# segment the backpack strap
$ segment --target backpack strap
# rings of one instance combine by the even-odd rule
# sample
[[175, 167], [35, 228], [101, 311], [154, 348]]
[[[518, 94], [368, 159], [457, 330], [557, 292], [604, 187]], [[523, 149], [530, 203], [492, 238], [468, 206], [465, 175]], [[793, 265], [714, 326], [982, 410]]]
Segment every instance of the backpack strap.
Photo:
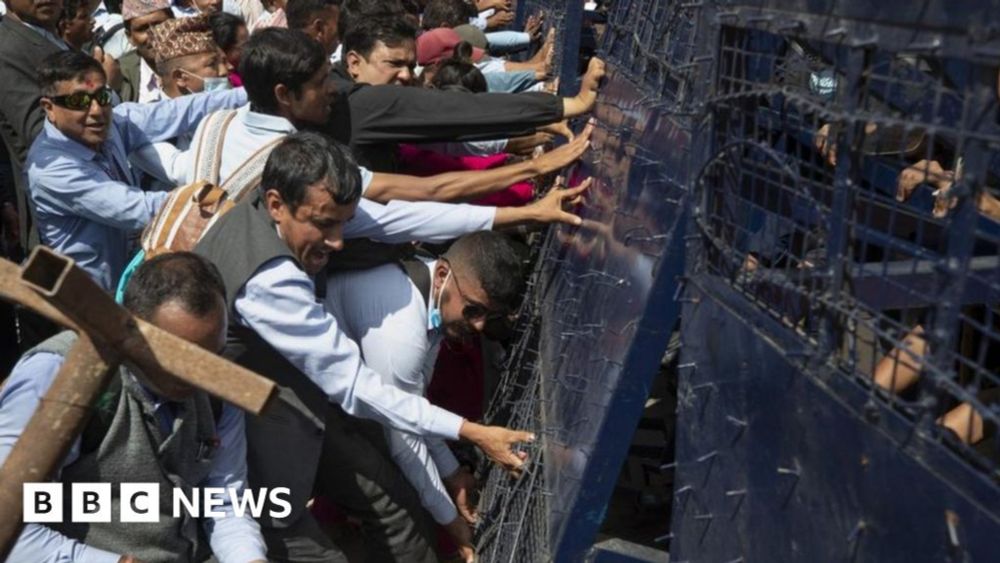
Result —
[[418, 255], [430, 258], [437, 258], [420, 248], [415, 255], [399, 259], [398, 263], [405, 273], [418, 289], [424, 300], [425, 304], [429, 304], [430, 295], [432, 282], [431, 275], [426, 263], [418, 257]]
[[239, 202], [249, 193], [260, 184], [262, 173], [270, 152], [285, 138], [282, 136], [261, 147], [241, 164], [227, 179], [221, 186], [222, 190], [228, 194], [230, 199], [235, 203]]
[[[240, 201], [255, 188], [260, 184], [263, 169], [270, 153], [274, 148], [284, 137], [279, 137], [259, 149], [244, 162], [227, 180], [218, 190], [222, 193], [222, 198], [226, 199], [234, 205]], [[202, 234], [209, 232], [216, 222], [225, 214], [217, 213], [205, 224]]]
[[225, 134], [236, 115], [237, 110], [225, 110], [210, 114], [206, 119], [206, 123], [198, 139], [194, 167], [195, 176], [192, 181], [204, 180], [217, 185], [220, 176], [221, 164]]
[[99, 29], [95, 35], [94, 43], [101, 46], [103, 48], [110, 39], [121, 30], [124, 29], [124, 22], [120, 22], [107, 29]]

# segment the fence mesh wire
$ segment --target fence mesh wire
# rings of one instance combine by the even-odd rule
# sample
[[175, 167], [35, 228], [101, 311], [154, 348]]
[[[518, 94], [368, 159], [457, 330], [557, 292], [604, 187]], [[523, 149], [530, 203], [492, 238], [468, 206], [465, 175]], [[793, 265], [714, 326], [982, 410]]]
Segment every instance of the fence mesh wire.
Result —
[[522, 477], [516, 479], [495, 468], [489, 471], [482, 490], [479, 506], [481, 520], [477, 527], [477, 551], [480, 560], [493, 562], [546, 560], [549, 551], [548, 544], [546, 499], [549, 493], [545, 481], [545, 462], [542, 433], [546, 427], [543, 423], [541, 404], [541, 372], [539, 364], [540, 292], [541, 273], [544, 260], [539, 259], [543, 251], [537, 236], [532, 245], [532, 259], [536, 266], [528, 282], [528, 295], [521, 307], [516, 325], [516, 339], [507, 356], [496, 396], [491, 401], [484, 419], [493, 422], [502, 422], [509, 427], [529, 429], [539, 434], [540, 440], [533, 445], [524, 445], [522, 451], [529, 456]]
[[995, 472], [996, 444], [984, 439], [984, 429], [996, 425], [998, 326], [996, 322], [998, 218], [991, 193], [997, 177], [991, 153], [1000, 141], [996, 112], [998, 89], [996, 64], [894, 51], [877, 47], [858, 48], [725, 26], [721, 29], [716, 86], [706, 109], [711, 118], [711, 155], [697, 182], [702, 205], [698, 221], [706, 242], [705, 270], [728, 280], [732, 287], [800, 336], [803, 363], [832, 365], [869, 388], [873, 400], [888, 402], [914, 421], [935, 421], [936, 435], [988, 472]]
[[[959, 455], [960, 461], [994, 479], [999, 478], [1000, 356], [1000, 203], [995, 197], [1000, 181], [997, 57], [988, 50], [926, 40], [926, 30], [941, 31], [931, 22], [916, 26], [913, 17], [897, 24], [838, 17], [837, 9], [811, 14], [797, 1], [757, 16], [736, 1], [621, 0], [610, 3], [602, 50], [616, 88], [632, 88], [637, 103], [621, 104], [618, 94], [602, 95], [592, 161], [605, 180], [626, 194], [610, 210], [611, 217], [633, 217], [648, 200], [634, 195], [636, 165], [657, 168], [656, 180], [667, 187], [655, 194], [691, 211], [693, 255], [688, 255], [688, 276], [712, 275], [782, 327], [784, 342], [790, 334], [798, 347], [785, 353], [804, 370], [832, 370], [864, 389], [871, 401], [908, 420], [913, 430]], [[495, 471], [489, 472], [481, 507], [485, 518], [477, 531], [481, 556], [487, 561], [543, 561], [551, 556], [552, 483], [546, 480], [546, 447], [535, 444], [526, 476], [516, 482]], [[530, 295], [521, 314], [520, 334], [488, 417], [491, 422], [534, 429], [545, 442], [567, 429], [545, 423], [546, 403], [553, 396], [540, 372], [540, 341], [553, 337], [538, 316], [543, 310], [572, 325], [580, 305], [569, 301], [547, 309], [540, 306], [548, 285], [561, 266], [554, 266], [556, 240], [541, 246]], [[685, 123], [671, 134], [691, 139], [667, 146], [634, 116], [651, 109]], [[611, 235], [619, 240], [648, 243], [666, 235], [645, 227]], [[549, 14], [549, 24], [559, 28], [565, 3], [527, 2]], [[555, 381], [582, 397], [590, 382]], [[939, 2], [928, 2], [924, 14], [944, 14]]]

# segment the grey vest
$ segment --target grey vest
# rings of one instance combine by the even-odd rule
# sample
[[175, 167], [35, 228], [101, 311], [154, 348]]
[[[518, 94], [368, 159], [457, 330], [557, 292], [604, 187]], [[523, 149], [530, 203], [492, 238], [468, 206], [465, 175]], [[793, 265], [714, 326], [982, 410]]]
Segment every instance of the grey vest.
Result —
[[[150, 563], [201, 562], [211, 553], [197, 520], [184, 514], [179, 518], [173, 518], [173, 488], [181, 488], [188, 495], [208, 475], [217, 443], [214, 417], [208, 396], [200, 391], [184, 401], [174, 403], [175, 419], [170, 434], [164, 433], [154, 414], [154, 405], [124, 366], [113, 377], [121, 377], [121, 392], [106, 435], [95, 450], [82, 452], [79, 458], [62, 469], [60, 479], [63, 483], [86, 482], [109, 482], [112, 486], [111, 523], [71, 523], [51, 524], [52, 528], [87, 545], [115, 553], [130, 554]], [[118, 497], [121, 483], [158, 483], [160, 488], [159, 523], [119, 523], [122, 498]], [[76, 334], [68, 331], [49, 339], [27, 353], [49, 352], [65, 356], [76, 340]], [[71, 496], [66, 488], [64, 514], [69, 521]]]
[[[246, 417], [248, 480], [250, 488], [288, 487], [291, 493], [292, 513], [287, 517], [279, 520], [268, 517], [268, 511], [281, 509], [267, 504], [259, 522], [266, 527], [289, 527], [299, 519], [312, 495], [315, 476], [319, 462], [325, 428], [325, 418], [330, 406], [327, 396], [322, 390], [255, 332], [231, 321], [224, 356], [238, 364], [268, 377], [279, 385], [279, 396], [265, 414]], [[261, 266], [272, 259], [285, 256], [294, 259], [287, 246], [278, 236], [274, 225], [259, 197], [243, 201], [219, 219], [195, 248], [195, 252], [207, 258], [219, 268], [226, 287], [227, 302], [231, 310], [240, 291]]]

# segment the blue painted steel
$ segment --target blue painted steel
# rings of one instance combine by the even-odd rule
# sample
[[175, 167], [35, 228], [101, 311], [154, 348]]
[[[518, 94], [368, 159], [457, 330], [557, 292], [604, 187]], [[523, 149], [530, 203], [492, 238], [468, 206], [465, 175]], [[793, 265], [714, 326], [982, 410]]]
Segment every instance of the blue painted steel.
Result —
[[[862, 0], [621, 0], [610, 3], [602, 50], [610, 71], [598, 105], [592, 158], [576, 174], [596, 177], [580, 229], [556, 228], [542, 245], [519, 341], [493, 409], [494, 421], [530, 427], [540, 434], [526, 478], [515, 484], [494, 472], [489, 475], [479, 539], [489, 561], [582, 561], [598, 529], [660, 357], [683, 304], [671, 561], [988, 561], [998, 559], [995, 539], [1000, 531], [1000, 470], [995, 437], [970, 447], [938, 423], [963, 407], [989, 425], [1000, 423], [1000, 310], [1000, 224], [977, 207], [977, 198], [1000, 185], [997, 67], [1000, 50], [1000, 0], [926, 0], [916, 10]], [[563, 56], [558, 65], [565, 94], [575, 75], [582, 2], [520, 1], [518, 17], [543, 8], [560, 34]], [[909, 202], [896, 201], [899, 180], [920, 160], [935, 160], [948, 174], [950, 188], [933, 191], [942, 177], [926, 175]], [[905, 389], [876, 375], [888, 365], [892, 374], [915, 373]], [[914, 333], [924, 352], [899, 352]], [[946, 190], [958, 197], [931, 215]]]
[[[996, 537], [1000, 496], [994, 484], [921, 435], [913, 435], [911, 424], [898, 414], [870, 403], [866, 393], [841, 376], [803, 368], [800, 344], [781, 327], [755, 312], [753, 307], [715, 279], [692, 280], [689, 296], [699, 301], [685, 307], [683, 362], [678, 407], [679, 421], [671, 561], [991, 561], [997, 558]], [[949, 521], [954, 522], [955, 545], [949, 539]]]
[[[672, 111], [682, 75], [664, 69], [654, 77], [637, 64], [635, 52], [624, 49], [609, 55], [609, 76], [597, 108], [592, 157], [570, 175], [575, 182], [589, 175], [596, 179], [582, 213], [586, 223], [579, 229], [556, 228], [542, 249], [532, 302], [537, 302], [537, 358], [514, 353], [521, 365], [537, 361], [537, 389], [530, 375], [520, 381], [530, 393], [515, 401], [504, 422], [529, 423], [544, 439], [539, 450], [531, 452], [535, 466], [522, 485], [512, 485], [491, 474], [483, 509], [503, 516], [480, 527], [480, 546], [488, 559], [580, 561], [590, 552], [644, 405], [680, 309], [676, 296], [677, 280], [683, 270], [684, 204], [689, 173], [690, 129], [685, 117]], [[563, 92], [572, 95], [577, 89], [576, 49], [582, 17], [582, 3], [523, 2], [520, 16], [540, 8], [560, 31], [562, 58], [557, 61]], [[636, 17], [619, 11], [613, 25], [621, 42], [632, 40], [621, 18]], [[512, 536], [497, 526], [518, 526], [513, 514], [526, 523]], [[656, 25], [651, 19], [635, 20], [651, 36]], [[521, 343], [531, 340], [536, 331], [529, 326]], [[544, 522], [538, 522], [538, 503], [542, 503]], [[659, 90], [653, 96], [644, 90], [652, 84]], [[507, 550], [495, 547], [502, 541]]]
[[560, 79], [560, 95], [574, 95], [579, 86], [578, 73], [581, 38], [584, 25], [583, 2], [564, 2], [548, 0], [526, 0], [517, 3], [516, 20], [522, 28], [529, 16], [544, 13], [546, 22], [545, 33], [550, 29], [556, 30], [556, 48], [552, 74]]
[[[705, 77], [704, 127], [696, 135], [694, 213], [685, 271], [688, 280], [683, 318], [671, 561], [961, 561], [997, 559], [995, 540], [1000, 529], [1000, 491], [996, 479], [996, 445], [988, 439], [972, 448], [943, 430], [939, 422], [962, 407], [990, 422], [996, 418], [998, 327], [992, 320], [999, 283], [997, 223], [976, 210], [972, 194], [992, 191], [992, 153], [998, 140], [996, 66], [982, 58], [995, 47], [993, 36], [980, 31], [998, 22], [998, 2], [968, 2], [962, 14], [949, 3], [925, 2], [920, 10], [889, 14], [889, 4], [785, 1], [709, 3], [703, 13], [713, 68]], [[924, 158], [938, 161], [948, 168], [963, 167], [956, 207], [932, 218], [933, 198], [915, 198], [902, 205], [895, 198], [902, 171]], [[912, 387], [894, 393], [881, 389], [877, 374], [907, 371], [890, 357], [916, 325], [925, 327], [928, 352], [899, 356], [917, 365]], [[904, 141], [875, 151], [868, 140], [893, 127], [920, 134], [922, 148], [913, 151]], [[815, 149], [831, 124], [836, 159]], [[815, 88], [826, 76], [830, 91]]]

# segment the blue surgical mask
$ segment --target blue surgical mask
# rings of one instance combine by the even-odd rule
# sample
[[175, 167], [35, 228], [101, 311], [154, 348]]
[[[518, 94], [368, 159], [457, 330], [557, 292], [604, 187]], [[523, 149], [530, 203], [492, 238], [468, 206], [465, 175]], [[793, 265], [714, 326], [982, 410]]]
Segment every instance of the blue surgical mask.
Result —
[[440, 309], [440, 299], [444, 289], [451, 277], [451, 272], [450, 269], [441, 287], [436, 298], [433, 299], [433, 306], [431, 309], [429, 318], [432, 329], [436, 331], [440, 329], [443, 323], [443, 321]]
[[203, 82], [203, 92], [211, 92], [227, 90], [231, 89], [231, 84], [228, 77], [203, 77], [182, 69], [181, 70], [186, 74]]
[[231, 89], [231, 84], [228, 77], [211, 77], [209, 78], [203, 78], [204, 86], [203, 91], [206, 92], [222, 91]]

